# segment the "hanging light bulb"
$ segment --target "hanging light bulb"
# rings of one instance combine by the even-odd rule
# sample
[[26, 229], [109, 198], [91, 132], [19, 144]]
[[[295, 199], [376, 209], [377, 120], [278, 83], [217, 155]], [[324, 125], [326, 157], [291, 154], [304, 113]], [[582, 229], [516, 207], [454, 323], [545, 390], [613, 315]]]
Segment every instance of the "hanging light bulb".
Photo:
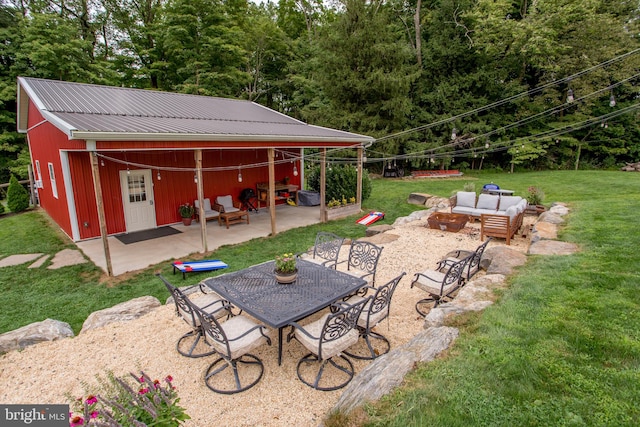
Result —
[[161, 174], [159, 169], [158, 168], [157, 175], [157, 180], [160, 181], [161, 179]]
[[452, 131], [451, 138], [451, 140], [455, 140], [457, 136], [457, 129], [454, 127]]
[[613, 108], [614, 107], [616, 106], [616, 101], [614, 96], [613, 93], [610, 96], [609, 106]]
[[100, 161], [101, 166], [104, 167], [105, 165], [104, 161], [102, 158]]
[[240, 183], [244, 180], [243, 179], [240, 168], [239, 167], [238, 174], [238, 178], [237, 178]]
[[130, 175], [130, 171], [128, 163], [127, 166], [127, 175]]
[[293, 170], [293, 174], [294, 176], [298, 176], [298, 170], [296, 165], [294, 163]]
[[198, 184], [196, 183], [198, 183], [197, 174], [198, 173], [194, 173], [194, 183]]
[[485, 144], [485, 148], [487, 148], [488, 149], [490, 145], [488, 142], [486, 143]]
[[363, 151], [362, 161], [364, 162], [368, 161], [367, 160], [366, 150]]
[[566, 102], [569, 103], [573, 102], [574, 100], [574, 95], [572, 89], [568, 89], [567, 93]]

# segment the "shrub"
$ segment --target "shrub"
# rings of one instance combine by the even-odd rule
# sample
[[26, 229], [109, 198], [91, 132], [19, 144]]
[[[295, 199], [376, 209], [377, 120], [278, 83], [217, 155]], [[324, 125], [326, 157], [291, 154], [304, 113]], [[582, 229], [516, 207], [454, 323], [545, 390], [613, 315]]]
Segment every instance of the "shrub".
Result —
[[16, 213], [21, 212], [25, 210], [29, 207], [29, 194], [25, 188], [19, 183], [16, 177], [12, 174], [7, 192], [7, 206], [11, 211]]
[[178, 405], [179, 401], [175, 388], [172, 384], [173, 377], [167, 376], [164, 380], [165, 386], [158, 380], [153, 380], [142, 371], [139, 377], [131, 373], [131, 377], [136, 381], [134, 385], [124, 379], [116, 377], [111, 373], [108, 374], [108, 383], [103, 385], [103, 392], [109, 395], [91, 394], [87, 397], [76, 400], [74, 413], [70, 414], [70, 426], [141, 426], [176, 427], [181, 425], [184, 420], [191, 419], [183, 408]]
[[[334, 166], [326, 169], [326, 201], [334, 200], [341, 201], [344, 199], [348, 200], [355, 199], [357, 187], [357, 169], [351, 165], [346, 165], [342, 166]], [[316, 166], [309, 172], [307, 181], [309, 188], [315, 191], [320, 191], [320, 167]], [[370, 197], [372, 189], [371, 181], [367, 172], [363, 170], [362, 183], [362, 200], [366, 200]]]

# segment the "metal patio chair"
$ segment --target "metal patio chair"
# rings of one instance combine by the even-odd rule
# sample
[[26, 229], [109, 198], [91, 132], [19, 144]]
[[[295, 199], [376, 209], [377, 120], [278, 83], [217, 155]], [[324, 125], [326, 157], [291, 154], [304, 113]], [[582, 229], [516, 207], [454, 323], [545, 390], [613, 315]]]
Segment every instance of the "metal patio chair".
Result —
[[[319, 319], [309, 324], [302, 326], [295, 322], [291, 323], [292, 328], [287, 337], [287, 342], [294, 338], [311, 352], [299, 359], [297, 366], [297, 377], [305, 384], [317, 390], [330, 391], [339, 389], [347, 385], [354, 376], [354, 368], [352, 362], [342, 353], [351, 346], [357, 343], [359, 335], [356, 325], [358, 318], [370, 298], [366, 298], [354, 304], [349, 304], [344, 302], [334, 303], [335, 311], [326, 314]], [[332, 375], [326, 375], [338, 383], [334, 385], [326, 384], [323, 380], [323, 376], [328, 370], [332, 370]]]
[[469, 281], [480, 269], [480, 262], [484, 252], [488, 244], [492, 239], [490, 236], [489, 238], [475, 249], [475, 251], [462, 250], [458, 250], [453, 253], [451, 253], [444, 259], [439, 262], [436, 269], [440, 270], [446, 266], [452, 264], [470, 256], [473, 255], [467, 264], [466, 269], [466, 275], [464, 272], [464, 280], [463, 284]]
[[[374, 293], [369, 297], [358, 319], [356, 326], [361, 337], [366, 345], [366, 355], [361, 352], [356, 352], [356, 346], [351, 347], [348, 351], [344, 351], [345, 354], [353, 358], [370, 360], [389, 352], [391, 345], [388, 339], [379, 333], [372, 330], [385, 319], [389, 318], [391, 300], [397, 286], [406, 273], [402, 272], [401, 274], [385, 284], [377, 288], [371, 288]], [[366, 298], [356, 295], [349, 299], [348, 302], [353, 304]], [[375, 339], [383, 349], [381, 350], [371, 342]]]
[[348, 259], [347, 260], [336, 263], [336, 269], [341, 263], [346, 263], [346, 271], [344, 268], [342, 271], [368, 281], [370, 285], [375, 287], [375, 280], [377, 267], [383, 248], [382, 246], [378, 246], [370, 242], [354, 240], [350, 246]]
[[176, 315], [180, 316], [191, 328], [191, 331], [183, 335], [177, 342], [176, 347], [178, 353], [186, 357], [197, 358], [211, 355], [214, 352], [206, 345], [199, 346], [203, 335], [203, 331], [199, 318], [192, 308], [195, 305], [205, 312], [221, 317], [229, 316], [231, 314], [230, 310], [226, 309], [228, 303], [217, 294], [213, 292], [205, 293], [204, 288], [200, 286], [199, 297], [192, 300], [182, 291], [178, 288], [174, 286], [161, 275], [157, 273], [157, 277], [162, 280], [169, 291], [174, 301], [176, 309]]
[[467, 264], [474, 255], [470, 255], [462, 260], [444, 266], [439, 270], [427, 270], [415, 274], [411, 285], [411, 289], [415, 286], [427, 292], [429, 296], [420, 300], [416, 304], [416, 311], [423, 316], [427, 316], [427, 311], [423, 308], [427, 305], [431, 305], [435, 307], [444, 301], [452, 299], [452, 294], [459, 289], [464, 280], [463, 275]]
[[298, 254], [298, 257], [305, 260], [331, 268], [335, 268], [339, 255], [339, 253], [345, 239], [333, 233], [321, 231], [317, 233], [312, 253], [304, 253]]
[[205, 340], [220, 357], [210, 364], [205, 372], [204, 379], [208, 388], [215, 392], [223, 394], [235, 394], [246, 390], [256, 385], [262, 377], [264, 372], [264, 366], [261, 360], [249, 352], [265, 343], [271, 346], [271, 340], [265, 333], [268, 327], [256, 323], [244, 315], [236, 315], [223, 322], [219, 322], [215, 313], [209, 314], [198, 308], [193, 308], [201, 322]]

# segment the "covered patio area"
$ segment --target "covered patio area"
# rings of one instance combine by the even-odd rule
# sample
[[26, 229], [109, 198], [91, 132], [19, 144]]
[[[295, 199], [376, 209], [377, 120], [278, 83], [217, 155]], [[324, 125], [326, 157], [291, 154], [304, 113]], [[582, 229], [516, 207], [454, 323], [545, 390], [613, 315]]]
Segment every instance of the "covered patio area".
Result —
[[[194, 221], [191, 226], [185, 226], [180, 223], [170, 226], [180, 233], [129, 244], [124, 244], [114, 236], [109, 236], [108, 241], [113, 271], [114, 276], [141, 269], [166, 261], [174, 259], [185, 259], [188, 255], [203, 252], [200, 224]], [[217, 221], [213, 220], [208, 222], [206, 228], [207, 232], [208, 250], [212, 251], [219, 247], [224, 245], [241, 243], [255, 238], [266, 237], [271, 234], [271, 219], [268, 209], [262, 209], [258, 212], [250, 212], [250, 223], [234, 224], [228, 229], [224, 226], [219, 226]], [[300, 206], [278, 205], [276, 209], [277, 213], [277, 232], [310, 225], [320, 223], [320, 206]], [[95, 239], [77, 242], [77, 246], [95, 264], [107, 273], [107, 266], [102, 239]]]

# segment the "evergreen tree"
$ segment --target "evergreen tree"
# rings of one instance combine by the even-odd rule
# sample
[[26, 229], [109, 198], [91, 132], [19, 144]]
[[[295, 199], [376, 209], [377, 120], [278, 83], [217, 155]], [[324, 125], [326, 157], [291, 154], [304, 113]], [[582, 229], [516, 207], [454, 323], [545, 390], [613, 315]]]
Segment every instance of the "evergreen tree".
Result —
[[19, 183], [17, 178], [12, 174], [7, 192], [7, 205], [10, 210], [15, 213], [21, 212], [25, 210], [29, 207], [29, 194], [27, 190]]

